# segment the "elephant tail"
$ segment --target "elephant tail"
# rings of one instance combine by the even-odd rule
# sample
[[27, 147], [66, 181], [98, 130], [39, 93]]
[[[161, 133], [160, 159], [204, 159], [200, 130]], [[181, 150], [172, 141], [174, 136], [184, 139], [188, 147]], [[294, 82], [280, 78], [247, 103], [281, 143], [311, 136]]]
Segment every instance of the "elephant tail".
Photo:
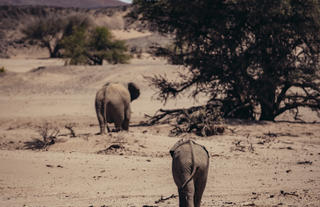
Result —
[[192, 172], [190, 176], [183, 184], [184, 185], [181, 185], [180, 189], [183, 189], [193, 178], [196, 172], [198, 167], [195, 164], [194, 154], [193, 145], [193, 141], [191, 140], [188, 141], [190, 148], [192, 161], [192, 165], [193, 167]]

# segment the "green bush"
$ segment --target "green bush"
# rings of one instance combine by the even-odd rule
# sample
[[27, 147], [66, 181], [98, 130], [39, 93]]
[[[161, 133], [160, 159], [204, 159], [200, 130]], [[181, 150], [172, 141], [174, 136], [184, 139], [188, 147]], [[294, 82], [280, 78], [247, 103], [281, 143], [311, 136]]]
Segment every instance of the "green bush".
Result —
[[64, 48], [63, 52], [63, 57], [67, 57], [66, 64], [75, 65], [88, 64], [88, 62], [86, 52], [86, 46], [87, 48], [86, 41], [86, 32], [85, 28], [77, 27], [79, 28], [74, 28], [72, 35], [66, 36], [61, 42], [62, 48]]
[[103, 64], [103, 59], [112, 64], [123, 63], [128, 63], [130, 57], [127, 53], [127, 47], [124, 41], [116, 40], [115, 41], [110, 31], [105, 27], [97, 27], [90, 31], [86, 30], [87, 29], [80, 27], [76, 27], [71, 35], [65, 37], [62, 41], [63, 52], [63, 56], [68, 59], [66, 62], [67, 64], [76, 65], [80, 64], [101, 65]]

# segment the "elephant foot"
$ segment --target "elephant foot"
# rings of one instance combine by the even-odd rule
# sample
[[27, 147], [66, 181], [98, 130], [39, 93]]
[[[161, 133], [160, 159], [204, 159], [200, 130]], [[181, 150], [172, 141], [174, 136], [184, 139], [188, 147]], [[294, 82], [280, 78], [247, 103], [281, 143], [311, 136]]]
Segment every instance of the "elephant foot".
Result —
[[120, 132], [120, 129], [112, 129], [112, 132]]
[[94, 135], [106, 135], [106, 132], [102, 131], [103, 132], [99, 132]]

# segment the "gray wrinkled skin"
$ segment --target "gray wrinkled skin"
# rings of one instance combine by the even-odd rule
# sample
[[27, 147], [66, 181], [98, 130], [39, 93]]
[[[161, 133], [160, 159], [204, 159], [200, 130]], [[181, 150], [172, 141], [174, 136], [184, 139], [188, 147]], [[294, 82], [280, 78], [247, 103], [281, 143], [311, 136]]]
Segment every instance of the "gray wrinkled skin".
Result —
[[172, 157], [172, 172], [175, 184], [177, 185], [179, 196], [179, 207], [200, 207], [201, 201], [202, 196], [206, 185], [208, 173], [209, 165], [209, 155], [205, 147], [198, 144], [191, 140], [180, 140], [171, 148], [170, 153]]
[[130, 103], [131, 102], [139, 97], [140, 91], [136, 84], [129, 82], [126, 87], [124, 85], [117, 83], [109, 83], [105, 84], [102, 88], [97, 91], [95, 101], [95, 107], [98, 120], [100, 128], [100, 134], [105, 134], [105, 128], [107, 127], [108, 133], [110, 130], [107, 123], [115, 123], [115, 131], [120, 131], [121, 129], [125, 130], [129, 130], [129, 124], [131, 116], [131, 112]]

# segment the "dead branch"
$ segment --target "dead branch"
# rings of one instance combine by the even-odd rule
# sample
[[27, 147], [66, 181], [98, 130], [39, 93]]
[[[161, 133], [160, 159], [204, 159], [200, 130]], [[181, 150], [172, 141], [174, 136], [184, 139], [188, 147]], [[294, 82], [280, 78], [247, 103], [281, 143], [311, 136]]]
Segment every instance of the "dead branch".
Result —
[[[144, 116], [150, 119], [145, 122], [141, 124], [143, 125], [146, 126], [151, 126], [156, 124], [167, 123], [174, 118], [175, 118], [179, 115], [183, 114], [187, 115], [204, 108], [206, 107], [206, 105], [202, 105], [200, 106], [196, 106], [185, 109], [186, 108], [178, 109], [161, 109], [156, 112], [155, 115], [151, 116], [150, 115], [146, 115]], [[165, 119], [163, 118], [167, 117], [167, 119]], [[164, 119], [164, 121], [160, 121], [163, 120]]]
[[178, 197], [177, 195], [172, 194], [171, 196], [167, 197], [160, 196], [162, 197], [158, 200], [154, 202], [157, 204], [163, 202], [170, 199]]
[[69, 130], [70, 130], [71, 136], [72, 137], [76, 137], [75, 131], [74, 131], [73, 127], [77, 126], [76, 125], [75, 123], [69, 123], [65, 125], [65, 128]]
[[161, 109], [156, 112], [154, 116], [145, 115], [149, 119], [139, 125], [148, 126], [157, 124], [170, 123], [173, 128], [170, 132], [171, 135], [176, 136], [183, 133], [194, 133], [200, 136], [209, 136], [223, 133], [225, 128], [222, 125], [222, 116], [220, 108], [221, 105], [215, 104], [208, 104], [206, 105], [196, 106], [185, 109], [186, 108], [178, 109]]

